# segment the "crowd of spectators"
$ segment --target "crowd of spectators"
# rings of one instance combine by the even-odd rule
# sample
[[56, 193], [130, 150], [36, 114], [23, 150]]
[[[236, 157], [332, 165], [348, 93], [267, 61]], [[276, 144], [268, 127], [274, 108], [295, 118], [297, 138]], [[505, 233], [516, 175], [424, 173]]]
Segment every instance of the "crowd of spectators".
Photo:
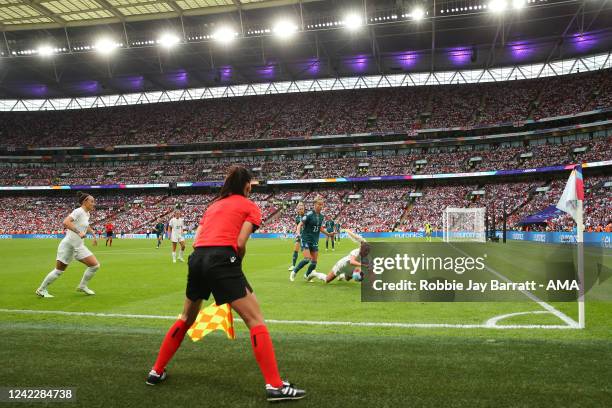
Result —
[[35, 233], [46, 234], [53, 234], [61, 232], [63, 228], [62, 222], [69, 212], [65, 211], [75, 202], [74, 198], [64, 197], [55, 197], [51, 199], [47, 197], [0, 197], [0, 205], [2, 209], [0, 212], [0, 234], [31, 234]]
[[[508, 228], [526, 228], [518, 224], [526, 216], [536, 213], [557, 202], [565, 185], [565, 179], [556, 179], [549, 182], [490, 182], [479, 184], [426, 185], [422, 187], [412, 185], [371, 187], [352, 189], [329, 188], [284, 190], [273, 192], [253, 192], [251, 198], [262, 210], [263, 224], [258, 232], [293, 233], [295, 229], [296, 204], [303, 201], [307, 210], [312, 209], [315, 198], [321, 195], [325, 200], [324, 215], [345, 227], [360, 231], [378, 232], [389, 231], [421, 231], [427, 222], [440, 231], [443, 210], [448, 207], [486, 207], [490, 223], [495, 219], [495, 225], [499, 230], [505, 203]], [[158, 221], [167, 223], [176, 208], [181, 210], [187, 231], [194, 231], [207, 207], [216, 196], [215, 192], [169, 195], [165, 192], [143, 192], [119, 190], [95, 192], [96, 206], [91, 222], [101, 233], [106, 222], [113, 223], [118, 234], [151, 232]], [[58, 193], [38, 196], [0, 196], [0, 234], [42, 234], [63, 232], [62, 221], [77, 205], [74, 196]], [[587, 230], [596, 230], [612, 222], [612, 188], [604, 185], [611, 180], [609, 176], [585, 177], [585, 196], [584, 219]], [[571, 230], [574, 224], [569, 216], [563, 215], [550, 221], [545, 225], [528, 227], [552, 230]]]
[[596, 99], [595, 94], [605, 85], [606, 75], [588, 73], [576, 75], [580, 82], [580, 86], [571, 82], [562, 86], [554, 86], [551, 77], [541, 81], [545, 84], [541, 89], [539, 96], [534, 102], [533, 119], [539, 119], [556, 116], [568, 115], [583, 111]]
[[482, 85], [481, 91], [483, 96], [481, 103], [476, 113], [477, 120], [472, 124], [480, 124], [484, 125], [489, 124], [515, 122], [524, 118], [529, 118], [533, 107], [533, 103], [537, 97], [542, 85], [540, 80], [521, 81], [515, 80], [501, 83], [491, 83]]
[[290, 233], [294, 233], [296, 226], [295, 217], [297, 214], [296, 206], [300, 202], [304, 203], [306, 210], [313, 209], [314, 200], [318, 197], [324, 198], [325, 206], [322, 212], [327, 219], [337, 219], [339, 213], [344, 205], [344, 198], [349, 192], [349, 190], [341, 189], [323, 189], [312, 191], [295, 191], [281, 192], [268, 197], [269, 205], [273, 205], [277, 211], [268, 215], [260, 232]]
[[[565, 180], [554, 180], [545, 186], [548, 190], [538, 192], [533, 189], [529, 201], [517, 211], [510, 216], [509, 221], [510, 228], [524, 230], [561, 231], [572, 231], [575, 227], [575, 223], [569, 214], [563, 213], [539, 225], [520, 225], [519, 222], [525, 217], [543, 210], [550, 205], [557, 204], [565, 187]], [[583, 221], [586, 231], [595, 231], [603, 229], [612, 222], [612, 187], [606, 187], [605, 183], [611, 180], [609, 176], [586, 177], [584, 183], [585, 193]]]
[[587, 191], [585, 195], [584, 210], [584, 223], [587, 231], [601, 231], [601, 229], [608, 227], [612, 224], [612, 211], [611, 207], [612, 199], [612, 187], [604, 187], [605, 181], [611, 181], [609, 177], [603, 177], [587, 179], [586, 184]]
[[476, 189], [476, 186], [471, 186], [462, 185], [458, 186], [434, 186], [426, 187], [416, 193], [422, 193], [422, 196], [413, 199], [406, 215], [399, 225], [399, 229], [403, 231], [418, 231], [423, 229], [425, 223], [431, 224], [434, 229], [442, 230], [442, 214], [445, 208], [450, 207], [467, 207], [469, 204], [468, 193]]
[[494, 83], [347, 90], [236, 97], [77, 110], [32, 112], [14, 112], [0, 113], [0, 146], [106, 146], [130, 144], [185, 143], [224, 140], [244, 140], [371, 132], [410, 132], [416, 128], [435, 128], [466, 127], [515, 122], [577, 113], [595, 109], [612, 107], [612, 69], [603, 71], [531, 80], [519, 80]]
[[[187, 159], [111, 162], [47, 163], [42, 164], [26, 163], [16, 164], [12, 167], [0, 167], [0, 185], [18, 185], [22, 186], [45, 185], [84, 185], [169, 183], [185, 181], [222, 181], [230, 164], [241, 164], [253, 170], [256, 177], [265, 180], [346, 177], [451, 173], [494, 170], [531, 168], [605, 160], [612, 158], [612, 137], [558, 144], [545, 144], [527, 147], [500, 147], [489, 150], [458, 150], [462, 147], [451, 147], [451, 151], [439, 151], [436, 147], [424, 148], [419, 152], [387, 156], [293, 159], [281, 158], [272, 160], [265, 156], [251, 156], [249, 162], [243, 157], [234, 158], [230, 157], [218, 158], [214, 163], [209, 159]], [[574, 152], [576, 148], [585, 148], [585, 151]], [[530, 157], [520, 157], [526, 153], [531, 153]]]
[[366, 188], [358, 190], [352, 194], [361, 197], [353, 199], [348, 199], [346, 204], [338, 216], [341, 225], [357, 231], [380, 232], [393, 231], [399, 222], [405, 211], [408, 205], [408, 200], [407, 196], [409, 189], [402, 187], [389, 187], [385, 188]]
[[118, 232], [144, 232], [155, 224], [155, 220], [170, 213], [173, 207], [162, 204], [166, 196], [153, 195], [135, 196], [126, 203], [122, 209], [106, 218], [103, 222], [111, 222], [115, 227]]

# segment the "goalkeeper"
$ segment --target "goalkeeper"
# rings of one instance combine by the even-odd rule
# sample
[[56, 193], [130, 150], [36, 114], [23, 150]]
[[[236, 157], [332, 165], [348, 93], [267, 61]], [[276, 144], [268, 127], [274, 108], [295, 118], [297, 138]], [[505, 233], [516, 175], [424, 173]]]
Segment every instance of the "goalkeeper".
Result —
[[349, 229], [344, 230], [352, 241], [360, 244], [359, 248], [355, 248], [346, 256], [342, 258], [335, 264], [327, 275], [316, 272], [315, 277], [327, 283], [333, 281], [337, 276], [339, 280], [351, 281], [349, 280], [353, 279], [360, 282], [363, 278], [363, 274], [362, 267], [367, 266], [368, 262], [367, 257], [370, 251], [370, 246], [364, 238]]
[[432, 240], [432, 227], [430, 223], [426, 222], [424, 226], [425, 234], [425, 236], [428, 242], [431, 242]]

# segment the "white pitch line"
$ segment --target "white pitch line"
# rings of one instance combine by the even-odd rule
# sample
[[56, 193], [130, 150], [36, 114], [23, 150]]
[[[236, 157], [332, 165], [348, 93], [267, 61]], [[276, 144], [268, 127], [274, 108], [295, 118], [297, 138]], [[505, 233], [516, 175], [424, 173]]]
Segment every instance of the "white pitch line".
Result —
[[[284, 320], [266, 319], [267, 323], [277, 324], [298, 325], [325, 326], [375, 327], [398, 328], [441, 328], [464, 329], [575, 329], [576, 327], [565, 325], [507, 325], [499, 326], [483, 324], [455, 324], [433, 323], [408, 323], [386, 322], [361, 322], [339, 321], [320, 321], [298, 320]], [[102, 317], [115, 318], [148, 319], [176, 320], [178, 316], [145, 315], [90, 312], [77, 312], [45, 310], [9, 309], [0, 309], [0, 313], [29, 314], [42, 314], [72, 316]], [[239, 318], [234, 320], [241, 321]]]
[[[517, 290], [526, 296], [530, 299], [537, 303], [544, 309], [549, 312], [553, 314], [563, 321], [569, 326], [573, 327], [578, 328], [579, 324], [574, 320], [565, 314], [546, 302], [542, 300], [538, 297], [529, 291], [525, 290]], [[515, 283], [504, 275], [489, 266], [485, 264], [485, 269], [499, 278], [503, 280], [507, 283]], [[469, 257], [470, 255], [461, 249], [454, 246], [452, 247], [464, 255]]]
[[[119, 254], [138, 255], [149, 255], [157, 253], [163, 253], [161, 252], [157, 252], [153, 253], [152, 251], [144, 251], [140, 250], [136, 251], [124, 250], [118, 250], [116, 251], [96, 251], [97, 256], [98, 255], [115, 255]], [[166, 252], [163, 252], [164, 256], [168, 254], [168, 258], [170, 258], [170, 251]]]
[[544, 310], [540, 310], [536, 311], [533, 311], [519, 312], [507, 314], [496, 316], [486, 321], [485, 325], [490, 326], [496, 326], [498, 322], [504, 319], [508, 318], [530, 314], [552, 314], [551, 312]]

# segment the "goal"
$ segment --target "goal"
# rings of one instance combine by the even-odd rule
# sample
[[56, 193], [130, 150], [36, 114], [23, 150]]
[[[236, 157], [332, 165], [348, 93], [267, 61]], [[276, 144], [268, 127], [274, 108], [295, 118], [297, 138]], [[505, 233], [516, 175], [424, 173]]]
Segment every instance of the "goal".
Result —
[[443, 238], [444, 242], [486, 242], [485, 213], [485, 208], [457, 208], [447, 207], [443, 213]]

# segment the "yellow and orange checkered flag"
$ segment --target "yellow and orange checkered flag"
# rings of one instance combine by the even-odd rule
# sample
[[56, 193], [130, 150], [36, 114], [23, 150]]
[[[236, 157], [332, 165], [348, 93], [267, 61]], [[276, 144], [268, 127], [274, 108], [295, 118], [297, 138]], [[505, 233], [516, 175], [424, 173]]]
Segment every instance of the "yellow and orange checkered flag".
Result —
[[231, 309], [230, 304], [224, 304], [219, 306], [214, 303], [200, 311], [194, 323], [187, 332], [188, 335], [194, 342], [200, 340], [212, 331], [219, 330], [224, 331], [229, 339], [236, 339], [235, 334]]

